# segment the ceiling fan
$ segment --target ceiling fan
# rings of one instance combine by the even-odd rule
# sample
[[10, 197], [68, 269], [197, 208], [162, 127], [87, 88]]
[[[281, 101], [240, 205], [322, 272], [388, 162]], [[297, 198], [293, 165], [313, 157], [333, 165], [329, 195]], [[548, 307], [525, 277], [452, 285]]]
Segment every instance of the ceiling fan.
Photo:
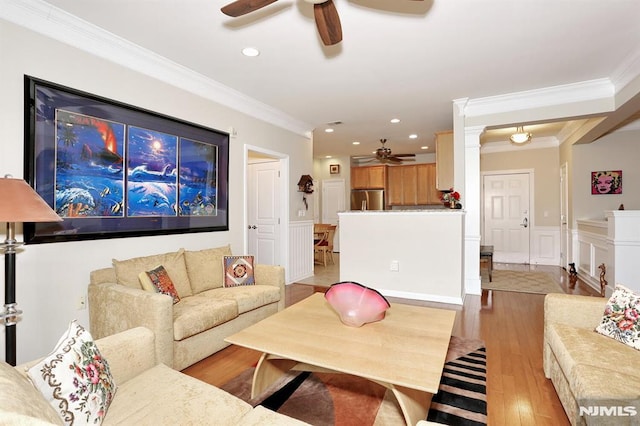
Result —
[[[342, 41], [342, 30], [339, 16], [333, 0], [303, 0], [314, 5], [314, 15], [317, 29], [323, 43], [326, 46], [334, 45]], [[278, 0], [237, 0], [222, 7], [221, 11], [228, 16], [235, 17], [241, 16], [257, 10], [277, 1]], [[422, 0], [412, 0], [415, 1], [424, 1]]]
[[394, 163], [396, 164], [401, 163], [404, 161], [411, 161], [415, 160], [415, 154], [392, 154], [392, 150], [384, 145], [388, 139], [380, 139], [382, 146], [376, 150], [375, 155], [361, 156], [353, 156], [352, 159], [358, 162], [362, 163], [366, 163], [376, 161], [383, 163]]

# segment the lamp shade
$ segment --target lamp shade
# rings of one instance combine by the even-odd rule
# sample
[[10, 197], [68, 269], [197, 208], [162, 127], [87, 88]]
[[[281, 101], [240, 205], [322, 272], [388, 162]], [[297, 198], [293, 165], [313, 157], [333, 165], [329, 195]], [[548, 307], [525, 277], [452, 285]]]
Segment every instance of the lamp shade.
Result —
[[0, 179], [0, 222], [54, 222], [63, 220], [55, 212], [36, 192], [27, 182], [21, 179], [17, 179], [6, 177]]
[[533, 135], [529, 132], [525, 132], [522, 125], [516, 128], [516, 133], [515, 133], [510, 136], [510, 140], [514, 143], [518, 144], [522, 144], [526, 143], [530, 141]]

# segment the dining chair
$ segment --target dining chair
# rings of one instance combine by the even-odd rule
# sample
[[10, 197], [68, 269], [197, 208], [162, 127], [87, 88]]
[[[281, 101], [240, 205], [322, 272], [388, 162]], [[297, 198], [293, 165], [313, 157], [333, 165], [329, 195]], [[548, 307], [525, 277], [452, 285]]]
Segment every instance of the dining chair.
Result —
[[328, 258], [332, 264], [336, 264], [333, 257], [333, 242], [337, 226], [328, 224], [316, 224], [314, 227], [314, 260], [317, 253], [320, 257], [319, 263], [326, 267], [327, 263]]

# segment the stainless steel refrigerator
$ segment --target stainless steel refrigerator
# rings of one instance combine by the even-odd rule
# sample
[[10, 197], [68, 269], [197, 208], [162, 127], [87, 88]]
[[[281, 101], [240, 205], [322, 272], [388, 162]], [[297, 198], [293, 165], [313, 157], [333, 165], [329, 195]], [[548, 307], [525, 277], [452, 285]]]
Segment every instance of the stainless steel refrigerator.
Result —
[[374, 190], [351, 190], [351, 210], [384, 210], [384, 190], [378, 189]]

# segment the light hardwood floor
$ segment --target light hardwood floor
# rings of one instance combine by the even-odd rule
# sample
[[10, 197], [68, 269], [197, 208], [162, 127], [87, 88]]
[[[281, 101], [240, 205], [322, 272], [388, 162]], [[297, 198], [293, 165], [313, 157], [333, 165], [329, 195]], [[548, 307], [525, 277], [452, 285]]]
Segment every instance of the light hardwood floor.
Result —
[[[487, 392], [489, 425], [550, 425], [557, 426], [569, 424], [552, 384], [544, 375], [542, 367], [543, 311], [544, 295], [509, 292], [489, 291], [480, 296], [467, 296], [463, 306], [447, 305], [389, 298], [391, 303], [406, 303], [453, 309], [457, 311], [453, 334], [457, 336], [484, 340], [487, 350]], [[256, 363], [261, 354], [247, 349], [231, 346], [184, 370], [187, 374], [219, 387]], [[287, 286], [286, 298], [288, 306], [318, 291], [326, 290], [326, 285], [338, 281], [337, 266], [316, 266], [316, 276], [303, 282], [307, 284], [294, 284]], [[597, 297], [596, 292], [580, 281], [574, 290], [569, 290], [567, 273], [561, 267], [496, 264], [495, 269], [535, 270], [550, 272], [566, 293], [591, 295]]]

